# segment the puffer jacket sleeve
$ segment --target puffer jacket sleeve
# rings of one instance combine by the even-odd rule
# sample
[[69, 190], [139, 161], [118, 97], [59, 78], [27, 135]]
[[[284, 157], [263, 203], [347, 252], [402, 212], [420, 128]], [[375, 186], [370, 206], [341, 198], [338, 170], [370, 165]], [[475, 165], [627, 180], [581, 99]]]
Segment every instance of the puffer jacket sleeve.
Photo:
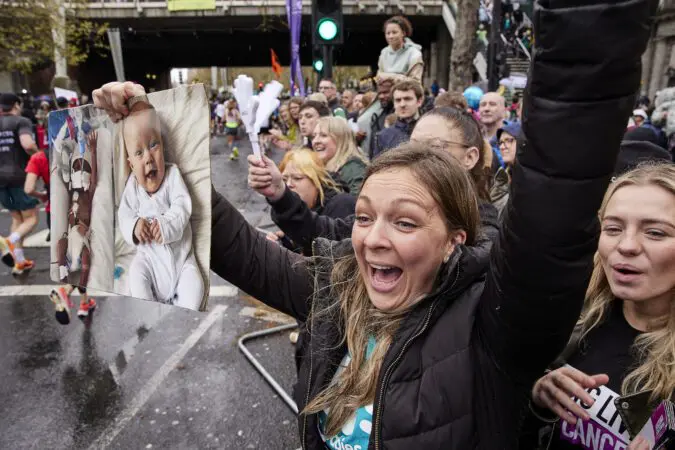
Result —
[[651, 21], [656, 9], [657, 0], [540, 0], [535, 7], [534, 25], [536, 46], [524, 99], [523, 139], [518, 150], [510, 197], [499, 237], [492, 251], [490, 267], [476, 322], [479, 338], [498, 368], [517, 381], [531, 383], [564, 348], [579, 316], [590, 275], [599, 229], [596, 215], [613, 170], [620, 143], [640, 84], [641, 58], [649, 38]]
[[212, 194], [212, 222], [211, 269], [217, 274], [259, 300], [276, 309], [303, 321], [307, 318], [312, 291], [312, 280], [307, 264], [307, 259], [284, 248], [278, 244], [267, 240], [264, 234], [252, 227], [232, 204], [213, 189]]
[[318, 237], [339, 241], [351, 237], [351, 231], [356, 218], [353, 214], [343, 219], [335, 219], [325, 215], [313, 213], [297, 194], [289, 189], [285, 189], [283, 196], [276, 202], [270, 202], [272, 209], [271, 217], [275, 224], [308, 255], [312, 255], [312, 242]]

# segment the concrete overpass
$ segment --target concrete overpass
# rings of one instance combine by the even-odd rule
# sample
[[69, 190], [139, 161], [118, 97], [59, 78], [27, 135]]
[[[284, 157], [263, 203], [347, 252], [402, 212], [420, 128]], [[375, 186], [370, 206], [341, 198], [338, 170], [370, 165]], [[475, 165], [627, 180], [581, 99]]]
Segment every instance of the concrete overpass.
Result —
[[[169, 11], [167, 1], [117, 0], [103, 0], [89, 3], [87, 8], [77, 11], [81, 17], [108, 23], [111, 28], [119, 28], [121, 33], [126, 79], [143, 80], [147, 72], [165, 74], [171, 67], [246, 66], [270, 66], [270, 47], [277, 53], [282, 64], [287, 65], [290, 59], [289, 36], [286, 20], [285, 0], [217, 0], [215, 9], [206, 11]], [[379, 53], [386, 44], [382, 29], [383, 22], [392, 15], [403, 14], [410, 18], [414, 28], [413, 40], [424, 47], [428, 79], [438, 79], [442, 86], [447, 85], [454, 13], [445, 0], [342, 0], [346, 35], [345, 43], [335, 54], [335, 65], [364, 65], [375, 67]], [[93, 54], [79, 70], [78, 83], [86, 93], [104, 81], [114, 79], [112, 58], [101, 58]], [[303, 65], [310, 65], [312, 56], [310, 28], [311, 0], [303, 0], [303, 25], [301, 37], [301, 60]], [[157, 87], [166, 87], [167, 76], [160, 76]]]

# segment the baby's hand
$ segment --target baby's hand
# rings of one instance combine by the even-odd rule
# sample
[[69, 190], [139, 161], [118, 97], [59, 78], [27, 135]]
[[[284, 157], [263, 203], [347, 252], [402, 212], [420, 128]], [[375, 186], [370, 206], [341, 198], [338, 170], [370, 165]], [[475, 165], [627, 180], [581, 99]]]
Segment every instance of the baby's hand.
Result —
[[139, 244], [144, 244], [152, 242], [152, 237], [149, 225], [144, 218], [140, 218], [136, 223], [134, 230], [134, 235], [136, 239]]
[[159, 223], [159, 221], [155, 218], [150, 226], [150, 232], [152, 236], [152, 239], [159, 244], [163, 244], [163, 238], [161, 233], [161, 229]]

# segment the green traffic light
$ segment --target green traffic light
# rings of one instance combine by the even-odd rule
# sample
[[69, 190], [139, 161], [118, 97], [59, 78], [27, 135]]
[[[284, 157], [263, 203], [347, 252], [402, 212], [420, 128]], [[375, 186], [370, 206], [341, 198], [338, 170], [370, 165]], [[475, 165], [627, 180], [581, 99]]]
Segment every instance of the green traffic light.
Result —
[[322, 60], [315, 60], [313, 64], [314, 69], [318, 72], [320, 72], [323, 70], [324, 66], [324, 64]]
[[329, 41], [334, 40], [338, 33], [338, 28], [337, 24], [334, 19], [328, 18], [324, 18], [318, 22], [317, 26], [318, 36], [325, 41]]

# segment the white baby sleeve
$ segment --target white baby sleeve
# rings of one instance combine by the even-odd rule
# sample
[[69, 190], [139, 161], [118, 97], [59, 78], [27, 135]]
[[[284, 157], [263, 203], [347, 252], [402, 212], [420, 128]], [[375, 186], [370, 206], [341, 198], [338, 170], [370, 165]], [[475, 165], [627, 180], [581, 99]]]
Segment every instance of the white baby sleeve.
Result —
[[163, 240], [163, 244], [167, 245], [175, 242], [181, 240], [184, 231], [189, 222], [192, 211], [192, 207], [191, 198], [180, 172], [176, 166], [172, 166], [170, 170], [168, 182], [170, 208], [159, 218], [160, 228]]
[[138, 213], [139, 209], [139, 200], [137, 197], [136, 192], [135, 179], [133, 175], [130, 175], [122, 195], [121, 201], [118, 210], [118, 218], [120, 230], [125, 241], [129, 244], [134, 246], [137, 245], [134, 241], [134, 229], [136, 224], [140, 217]]

